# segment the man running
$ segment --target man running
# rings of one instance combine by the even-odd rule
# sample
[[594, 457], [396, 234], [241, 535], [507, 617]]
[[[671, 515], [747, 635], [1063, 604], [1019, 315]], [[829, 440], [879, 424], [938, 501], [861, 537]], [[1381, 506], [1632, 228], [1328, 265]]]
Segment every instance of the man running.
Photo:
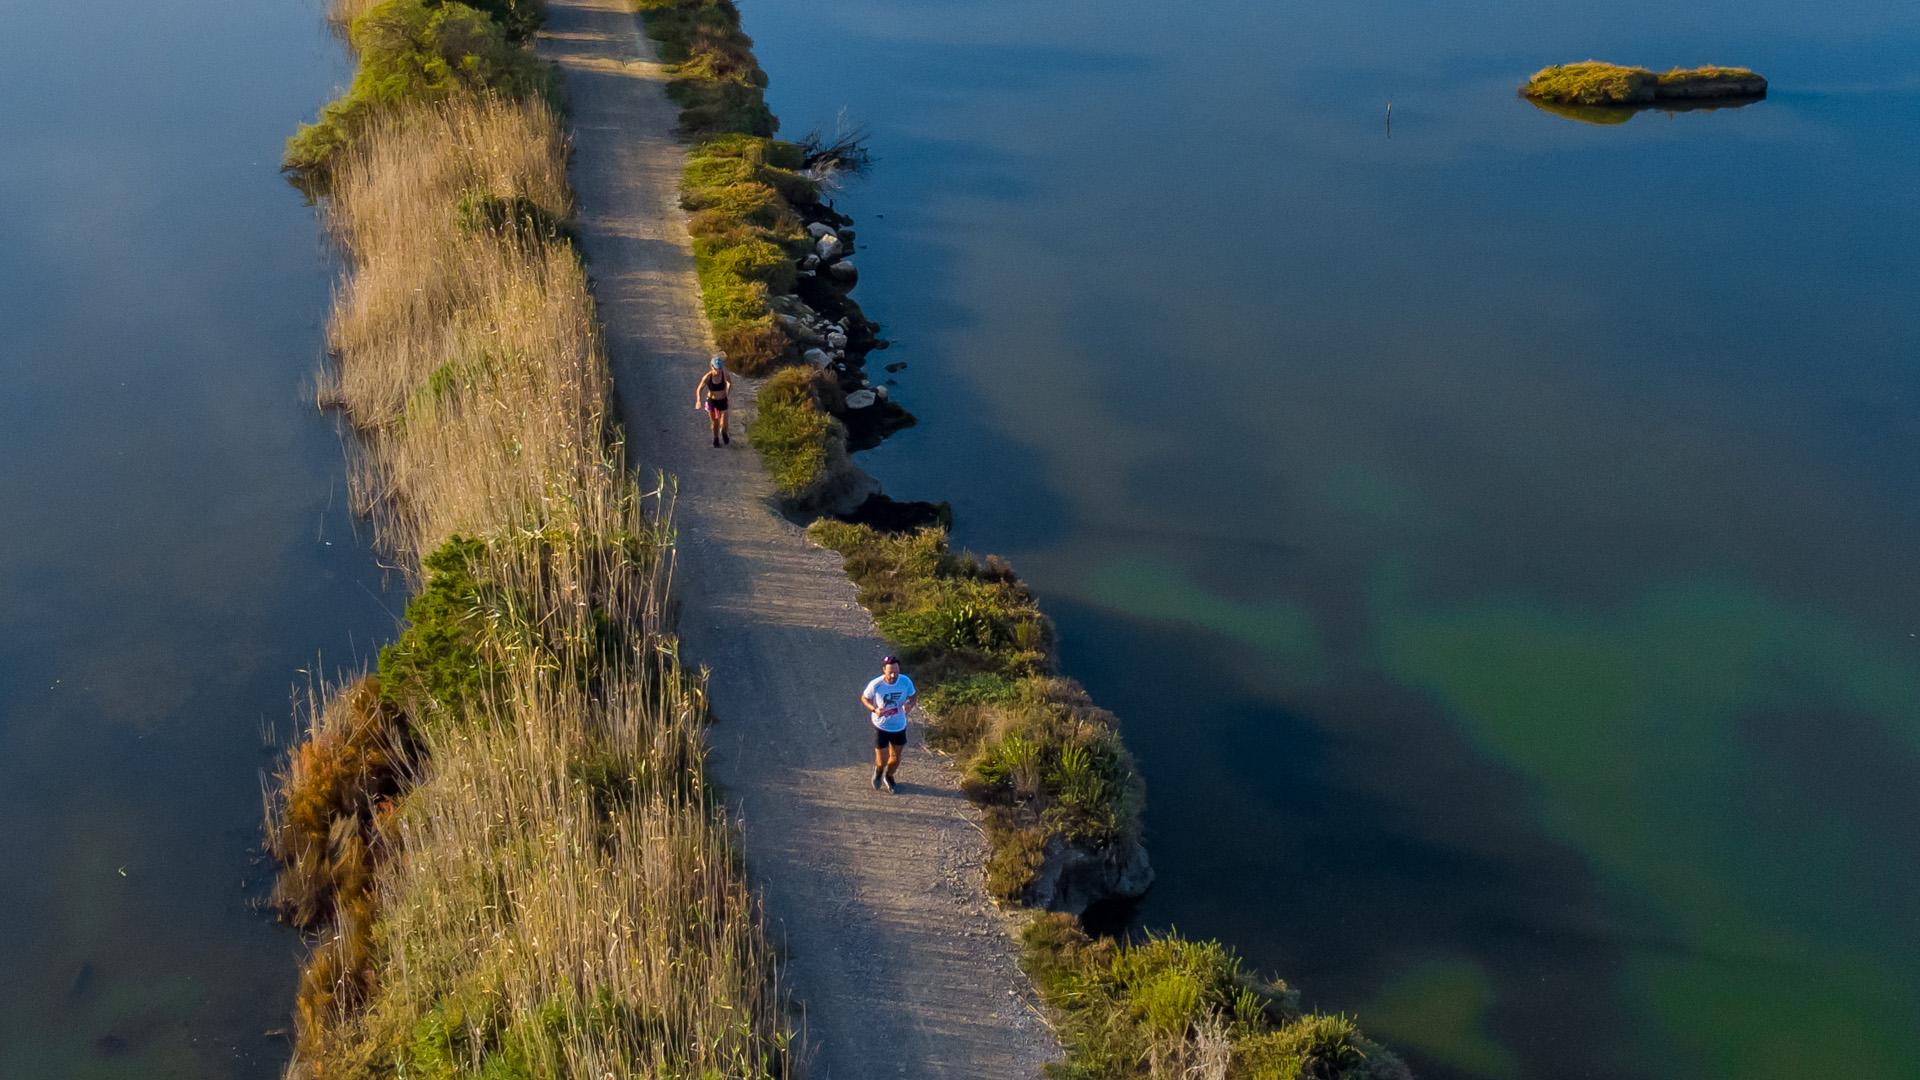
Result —
[[901, 673], [899, 661], [894, 655], [883, 657], [883, 674], [873, 679], [860, 695], [861, 704], [869, 711], [875, 731], [873, 787], [877, 790], [884, 786], [891, 794], [898, 791], [895, 776], [906, 739], [908, 717], [916, 702], [916, 692], [912, 680]]
[[709, 418], [714, 447], [720, 447], [723, 442], [731, 444], [728, 429], [728, 395], [730, 388], [730, 380], [724, 368], [724, 356], [715, 354], [710, 360], [710, 369], [702, 375], [696, 387], [696, 408], [705, 411]]

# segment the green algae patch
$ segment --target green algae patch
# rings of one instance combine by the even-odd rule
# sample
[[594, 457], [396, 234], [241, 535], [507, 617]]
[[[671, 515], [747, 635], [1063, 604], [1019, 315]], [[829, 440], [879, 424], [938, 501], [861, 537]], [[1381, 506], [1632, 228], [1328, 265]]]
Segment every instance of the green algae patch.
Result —
[[1656, 73], [1649, 69], [1590, 60], [1544, 68], [1534, 74], [1520, 90], [1521, 95], [1536, 101], [1575, 106], [1627, 107], [1652, 105], [1661, 100], [1754, 98], [1766, 94], [1767, 80], [1747, 68], [1707, 66]]
[[1285, 660], [1290, 675], [1305, 680], [1329, 668], [1312, 615], [1304, 606], [1278, 601], [1257, 601], [1220, 596], [1179, 568], [1142, 557], [1105, 562], [1092, 570], [1085, 582], [1086, 595], [1093, 603], [1135, 618], [1192, 625], [1268, 655]]
[[1366, 1010], [1370, 1028], [1399, 1042], [1415, 1045], [1427, 1054], [1465, 1073], [1488, 1080], [1508, 1080], [1521, 1074], [1520, 1066], [1511, 1053], [1489, 1034], [1487, 1015], [1496, 1000], [1492, 977], [1472, 959], [1439, 957], [1410, 967], [1387, 985]]
[[[1902, 874], [1891, 833], [1869, 834], [1846, 811], [1808, 806], [1783, 779], [1808, 766], [1803, 747], [1835, 745], [1852, 715], [1886, 733], [1870, 747], [1883, 756], [1920, 748], [1920, 728], [1910, 722], [1920, 678], [1897, 645], [1867, 637], [1816, 609], [1735, 581], [1701, 578], [1668, 581], [1602, 612], [1550, 605], [1523, 596], [1457, 608], [1425, 609], [1388, 596], [1374, 600], [1383, 668], [1395, 682], [1427, 691], [1484, 753], [1515, 770], [1541, 797], [1542, 822], [1551, 834], [1584, 854], [1607, 888], [1637, 899], [1665, 942], [1629, 953], [1623, 968], [1640, 1023], [1675, 1049], [1664, 1071], [1750, 1076], [1800, 1074], [1778, 1065], [1806, 1046], [1848, 1046], [1845, 1063], [1830, 1057], [1814, 1072], [1876, 1076], [1875, 1064], [1913, 1054], [1917, 1040], [1900, 1024], [1854, 1024], [1890, 999], [1882, 958], [1900, 946], [1887, 935], [1865, 945], [1794, 925], [1801, 912], [1838, 910], [1862, 865]], [[1770, 823], [1757, 840], [1732, 848], [1726, 837], [1752, 834], [1755, 819]], [[1705, 963], [1741, 973], [1733, 979], [1702, 974]], [[1778, 873], [1788, 863], [1806, 871], [1797, 881]], [[1856, 763], [1866, 755], [1851, 750], [1836, 757]]]

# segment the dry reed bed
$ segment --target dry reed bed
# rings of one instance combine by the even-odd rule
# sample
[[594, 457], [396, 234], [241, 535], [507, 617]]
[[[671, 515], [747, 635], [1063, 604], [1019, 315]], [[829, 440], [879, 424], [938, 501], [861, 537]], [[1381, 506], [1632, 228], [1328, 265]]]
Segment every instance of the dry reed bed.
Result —
[[286, 865], [276, 896], [288, 918], [321, 932], [301, 981], [291, 1077], [745, 1077], [786, 1075], [788, 1042], [755, 900], [744, 886], [727, 821], [706, 788], [699, 690], [680, 667], [663, 613], [670, 555], [663, 500], [634, 486], [608, 427], [606, 366], [580, 261], [556, 224], [570, 215], [563, 134], [544, 106], [468, 98], [379, 119], [338, 163], [326, 216], [351, 265], [328, 331], [339, 361], [321, 393], [346, 409], [361, 434], [353, 474], [357, 500], [373, 514], [378, 539], [422, 589], [409, 609], [407, 674], [338, 686], [310, 711], [307, 731], [269, 799], [269, 844]]

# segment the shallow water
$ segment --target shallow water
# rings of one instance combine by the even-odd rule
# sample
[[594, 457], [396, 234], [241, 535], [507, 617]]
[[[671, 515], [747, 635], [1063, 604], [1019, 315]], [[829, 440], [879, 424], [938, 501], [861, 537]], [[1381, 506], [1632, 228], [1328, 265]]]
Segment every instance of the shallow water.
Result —
[[[897, 497], [953, 500], [961, 542], [1014, 557], [1061, 626], [1065, 667], [1121, 716], [1149, 781], [1151, 847], [1162, 876], [1138, 922], [1221, 937], [1407, 1052], [1424, 1075], [1443, 1077], [1920, 1077], [1920, 419], [1920, 148], [1920, 8], [1850, 2], [1810, 11], [1781, 1], [1549, 11], [1522, 4], [1059, 4], [832, 1], [746, 9], [789, 136], [846, 115], [871, 127], [879, 167], [840, 199], [860, 221], [862, 301], [896, 341], [901, 397], [923, 421], [864, 459]], [[1653, 65], [1748, 63], [1773, 80], [1770, 99], [1743, 109], [1642, 114], [1618, 126], [1581, 123], [1532, 108], [1512, 91], [1538, 65], [1592, 56]]]
[[394, 627], [380, 574], [346, 515], [340, 440], [303, 387], [318, 361], [332, 269], [309, 207], [275, 174], [282, 139], [344, 76], [342, 49], [324, 31], [319, 3], [222, 0], [174, 6], [107, 0], [13, 21], [0, 49], [0, 343], [0, 498], [9, 541], [0, 548], [0, 823], [0, 1077], [269, 1078], [283, 1066], [298, 939], [250, 906], [268, 885], [258, 848], [265, 727], [289, 728], [291, 692], [305, 689], [316, 657], [330, 671], [367, 655]]

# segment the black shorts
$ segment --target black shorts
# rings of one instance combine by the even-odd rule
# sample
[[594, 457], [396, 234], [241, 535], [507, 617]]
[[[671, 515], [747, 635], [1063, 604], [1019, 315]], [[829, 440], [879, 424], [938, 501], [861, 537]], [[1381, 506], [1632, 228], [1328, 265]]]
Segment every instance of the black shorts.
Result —
[[887, 731], [875, 727], [875, 749], [883, 749], [890, 746], [903, 748], [906, 743], [906, 728], [896, 731]]
[[716, 413], [725, 413], [728, 409], [728, 402], [726, 398], [710, 398], [707, 402], [708, 409]]

